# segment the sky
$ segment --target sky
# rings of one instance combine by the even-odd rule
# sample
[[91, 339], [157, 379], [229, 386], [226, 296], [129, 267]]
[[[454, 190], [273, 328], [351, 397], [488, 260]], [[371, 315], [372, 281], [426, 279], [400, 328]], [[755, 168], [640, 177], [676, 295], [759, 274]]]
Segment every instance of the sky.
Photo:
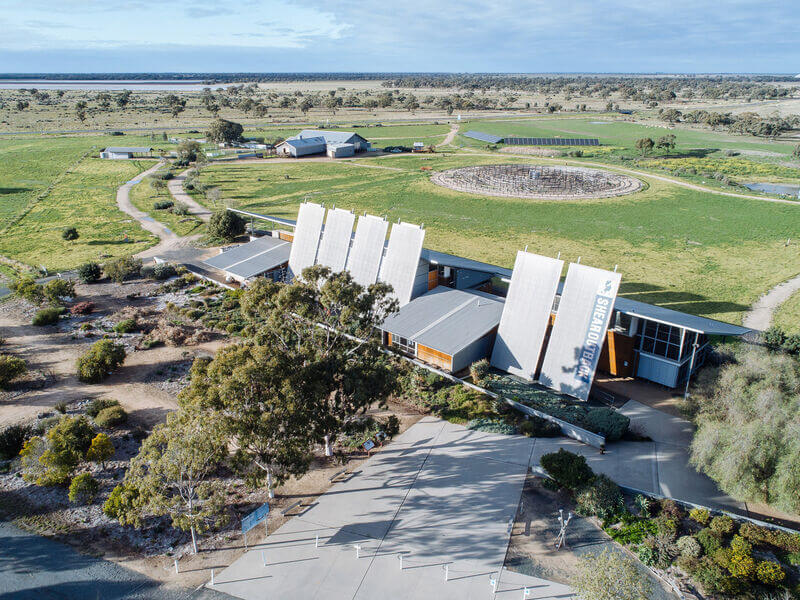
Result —
[[395, 0], [191, 0], [1, 0], [0, 15], [0, 73], [45, 72], [501, 72], [524, 73], [582, 72], [693, 72], [800, 73], [800, 12], [796, 0]]

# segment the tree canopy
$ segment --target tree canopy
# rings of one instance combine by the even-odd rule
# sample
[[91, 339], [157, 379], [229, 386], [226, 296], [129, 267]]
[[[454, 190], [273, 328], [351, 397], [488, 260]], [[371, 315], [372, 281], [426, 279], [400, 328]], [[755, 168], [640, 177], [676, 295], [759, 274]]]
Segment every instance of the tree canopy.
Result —
[[225, 119], [219, 118], [213, 121], [209, 129], [206, 133], [206, 137], [210, 140], [216, 142], [224, 142], [228, 143], [240, 140], [243, 132], [243, 125]]

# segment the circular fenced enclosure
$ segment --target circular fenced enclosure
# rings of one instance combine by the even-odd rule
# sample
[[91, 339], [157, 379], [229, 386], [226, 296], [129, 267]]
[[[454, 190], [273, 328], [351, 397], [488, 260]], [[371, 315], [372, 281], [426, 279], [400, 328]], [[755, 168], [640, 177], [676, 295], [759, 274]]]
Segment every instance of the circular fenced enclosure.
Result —
[[543, 199], [573, 199], [614, 197], [635, 192], [641, 189], [642, 182], [632, 177], [604, 170], [566, 166], [552, 166], [528, 164], [501, 164], [463, 167], [437, 172], [430, 178], [433, 183], [458, 191], [495, 196]]

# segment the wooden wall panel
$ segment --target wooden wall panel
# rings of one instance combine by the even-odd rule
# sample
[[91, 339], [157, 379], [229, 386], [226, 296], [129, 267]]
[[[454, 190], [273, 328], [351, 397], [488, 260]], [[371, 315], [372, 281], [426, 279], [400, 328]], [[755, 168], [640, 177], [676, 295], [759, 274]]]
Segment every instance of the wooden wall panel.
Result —
[[451, 356], [436, 350], [417, 343], [417, 357], [421, 360], [427, 363], [449, 371], [452, 369], [452, 358]]

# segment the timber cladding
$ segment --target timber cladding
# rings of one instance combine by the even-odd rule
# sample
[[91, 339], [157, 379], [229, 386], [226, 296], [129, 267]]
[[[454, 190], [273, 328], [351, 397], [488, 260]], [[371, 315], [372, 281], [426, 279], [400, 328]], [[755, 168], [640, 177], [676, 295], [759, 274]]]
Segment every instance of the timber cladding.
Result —
[[452, 370], [452, 356], [420, 344], [417, 344], [417, 357], [421, 360], [427, 363], [449, 371]]

